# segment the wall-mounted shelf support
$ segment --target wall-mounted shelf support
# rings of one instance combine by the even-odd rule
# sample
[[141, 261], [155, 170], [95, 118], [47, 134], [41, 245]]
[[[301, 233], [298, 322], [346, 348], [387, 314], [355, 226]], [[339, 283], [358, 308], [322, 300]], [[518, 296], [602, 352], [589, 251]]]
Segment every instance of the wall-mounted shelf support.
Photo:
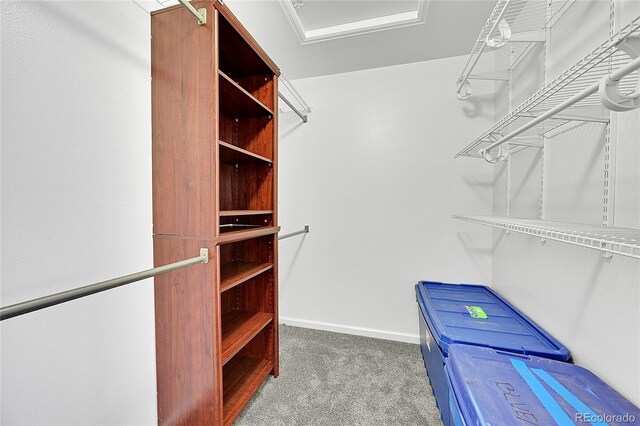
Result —
[[472, 74], [467, 77], [467, 80], [482, 80], [505, 81], [509, 80], [509, 70], [497, 70], [489, 72], [482, 73]]
[[541, 30], [535, 30], [512, 34], [508, 41], [515, 42], [545, 42], [545, 34], [544, 30], [540, 29]]
[[197, 20], [198, 25], [202, 26], [207, 23], [207, 9], [205, 8], [196, 9], [190, 4], [188, 0], [178, 0], [181, 4], [185, 6], [187, 10], [195, 16]]
[[510, 143], [511, 146], [533, 147], [536, 148], [543, 148], [543, 144], [541, 143], [529, 142], [514, 140], [513, 139]]

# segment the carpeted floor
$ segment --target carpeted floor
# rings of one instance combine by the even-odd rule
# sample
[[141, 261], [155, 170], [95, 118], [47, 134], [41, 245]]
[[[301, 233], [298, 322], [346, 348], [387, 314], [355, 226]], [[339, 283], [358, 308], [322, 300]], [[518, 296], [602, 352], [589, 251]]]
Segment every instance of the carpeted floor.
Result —
[[267, 426], [290, 425], [442, 425], [428, 381], [418, 345], [383, 340], [307, 329], [282, 325], [280, 329], [280, 376], [276, 379], [269, 377], [237, 419], [235, 425]]

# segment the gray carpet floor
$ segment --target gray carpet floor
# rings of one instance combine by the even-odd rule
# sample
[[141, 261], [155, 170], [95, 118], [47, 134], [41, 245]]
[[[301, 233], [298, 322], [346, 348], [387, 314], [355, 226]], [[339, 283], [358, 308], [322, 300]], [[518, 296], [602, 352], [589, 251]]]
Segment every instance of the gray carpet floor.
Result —
[[280, 329], [280, 376], [274, 379], [271, 375], [256, 393], [234, 424], [255, 426], [310, 425], [442, 425], [426, 374], [420, 350], [418, 345], [301, 328], [283, 325]]

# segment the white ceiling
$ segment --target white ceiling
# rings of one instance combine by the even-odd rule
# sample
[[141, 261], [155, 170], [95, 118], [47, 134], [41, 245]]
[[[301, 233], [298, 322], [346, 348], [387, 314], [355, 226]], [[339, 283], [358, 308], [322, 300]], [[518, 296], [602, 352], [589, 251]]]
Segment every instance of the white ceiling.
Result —
[[[306, 44], [302, 43], [278, 0], [225, 0], [228, 6], [290, 79], [341, 73], [358, 70], [416, 62], [468, 54], [495, 4], [495, 0], [429, 0], [424, 23]], [[369, 19], [373, 16], [409, 8], [418, 1], [377, 0], [369, 1], [302, 0], [305, 4], [300, 9], [300, 19], [312, 28]], [[452, 76], [452, 86], [457, 76]]]
[[342, 0], [309, 0], [305, 3], [301, 0], [279, 0], [284, 12], [292, 26], [301, 44], [315, 43], [345, 37], [354, 36], [371, 32], [387, 30], [399, 27], [424, 23], [428, 0], [403, 1], [399, 0], [379, 0], [375, 1], [365, 0], [356, 1]]
[[296, 9], [298, 15], [306, 30], [312, 30], [376, 18], [384, 17], [390, 15], [418, 10], [418, 0], [409, 1], [399, 0], [395, 1], [363, 0], [358, 1], [348, 0], [341, 1], [335, 0], [282, 0], [294, 3], [299, 2], [303, 5]]

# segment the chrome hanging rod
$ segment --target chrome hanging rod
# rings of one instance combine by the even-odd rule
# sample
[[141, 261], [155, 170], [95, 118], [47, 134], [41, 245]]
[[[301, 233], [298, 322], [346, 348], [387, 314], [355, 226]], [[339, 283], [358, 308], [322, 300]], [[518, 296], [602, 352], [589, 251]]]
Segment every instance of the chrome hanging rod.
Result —
[[185, 6], [188, 11], [196, 17], [200, 26], [205, 25], [207, 21], [207, 9], [205, 8], [201, 8], [197, 10], [190, 4], [188, 0], [177, 0], [184, 6]]
[[304, 234], [309, 233], [309, 227], [310, 226], [306, 225], [303, 230], [301, 230], [287, 234], [279, 236], [278, 239], [280, 240], [295, 236], [300, 234]]
[[300, 93], [296, 89], [287, 77], [282, 73], [279, 78], [287, 88], [293, 95], [294, 97], [300, 104], [303, 108], [304, 111], [310, 112], [311, 110], [310, 108]]
[[[489, 151], [503, 144], [518, 135], [535, 126], [545, 120], [568, 108], [591, 95], [599, 91], [602, 84], [601, 97], [602, 102], [604, 86], [617, 84], [622, 78], [640, 68], [640, 57], [637, 57], [626, 65], [606, 76], [576, 94], [517, 129], [481, 150], [479, 152], [485, 159], [490, 160]], [[606, 105], [609, 109], [613, 109], [610, 105]]]
[[299, 116], [304, 123], [307, 123], [308, 119], [306, 114], [302, 114], [299, 110], [295, 108], [291, 102], [281, 93], [279, 91], [278, 95], [293, 111], [294, 112]]
[[100, 282], [31, 300], [0, 308], [0, 321], [11, 318], [90, 295], [108, 290], [127, 284], [145, 279], [169, 272], [189, 266], [202, 263], [208, 263], [209, 259], [209, 253], [207, 248], [201, 248], [199, 256], [151, 269], [109, 280]]

